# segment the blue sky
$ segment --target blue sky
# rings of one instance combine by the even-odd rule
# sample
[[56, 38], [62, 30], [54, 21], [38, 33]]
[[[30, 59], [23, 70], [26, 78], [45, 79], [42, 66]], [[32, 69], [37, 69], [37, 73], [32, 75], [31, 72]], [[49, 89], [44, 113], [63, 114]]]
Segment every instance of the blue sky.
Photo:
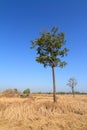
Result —
[[52, 79], [52, 75], [51, 68], [47, 67], [48, 68], [44, 68], [43, 65], [36, 63], [35, 59], [36, 55], [36, 54], [35, 50], [31, 50], [30, 48], [31, 44], [30, 41], [40, 36], [39, 33], [40, 32], [44, 29], [50, 30], [53, 26], [57, 26], [59, 27], [59, 31], [63, 31], [65, 33], [66, 45], [69, 50], [68, 56], [64, 59], [68, 62], [67, 66], [62, 69], [61, 69], [57, 67], [55, 70], [57, 91], [70, 91], [70, 89], [66, 84], [69, 78], [74, 76], [77, 80], [78, 84], [76, 87], [76, 91], [78, 91], [87, 92], [87, 0], [0, 0], [0, 90], [2, 90], [8, 88], [17, 88], [20, 90], [22, 90], [28, 87], [29, 87], [31, 91], [48, 91], [46, 92], [52, 91], [53, 87]]

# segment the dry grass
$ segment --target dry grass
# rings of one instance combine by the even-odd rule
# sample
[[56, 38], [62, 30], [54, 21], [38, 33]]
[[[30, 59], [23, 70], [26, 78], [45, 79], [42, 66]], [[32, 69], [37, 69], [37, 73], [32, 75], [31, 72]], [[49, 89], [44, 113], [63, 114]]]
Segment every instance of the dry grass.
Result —
[[52, 95], [45, 95], [40, 94], [38, 95], [34, 94], [36, 95], [32, 95], [32, 97], [23, 99], [21, 98], [9, 98], [1, 97], [0, 100], [0, 130], [87, 130], [87, 95], [76, 95], [74, 99], [72, 96], [72, 95], [57, 95], [58, 101], [57, 103], [53, 103], [52, 99]]

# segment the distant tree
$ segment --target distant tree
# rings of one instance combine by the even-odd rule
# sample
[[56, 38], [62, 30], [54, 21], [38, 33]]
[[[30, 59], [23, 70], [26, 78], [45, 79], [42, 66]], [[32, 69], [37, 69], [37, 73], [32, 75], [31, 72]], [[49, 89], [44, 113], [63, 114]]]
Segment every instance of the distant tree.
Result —
[[30, 89], [28, 88], [24, 90], [23, 93], [24, 94], [30, 94]]
[[55, 103], [57, 99], [56, 98], [56, 90], [55, 75], [54, 68], [57, 67], [57, 66], [62, 68], [63, 67], [67, 64], [66, 63], [65, 61], [61, 61], [61, 58], [65, 56], [66, 54], [67, 56], [68, 49], [63, 47], [65, 44], [65, 36], [63, 32], [57, 33], [58, 32], [58, 28], [57, 27], [53, 27], [51, 31], [46, 32], [42, 32], [40, 33], [40, 37], [34, 40], [35, 41], [31, 41], [32, 43], [32, 48], [35, 48], [36, 46], [36, 50], [38, 57], [36, 57], [36, 61], [44, 65], [44, 67], [49, 66], [52, 68], [53, 82], [53, 99]]
[[3, 91], [3, 93], [14, 94], [20, 93], [19, 92], [16, 88], [12, 89], [14, 88], [10, 89], [7, 89]]
[[20, 92], [15, 88], [14, 89], [12, 88], [13, 89], [9, 88], [11, 89], [7, 89], [2, 92], [3, 96], [10, 97], [19, 96]]
[[75, 78], [73, 77], [69, 79], [67, 84], [70, 88], [71, 87], [73, 96], [74, 98], [75, 91], [74, 93], [74, 88], [77, 84], [77, 82]]

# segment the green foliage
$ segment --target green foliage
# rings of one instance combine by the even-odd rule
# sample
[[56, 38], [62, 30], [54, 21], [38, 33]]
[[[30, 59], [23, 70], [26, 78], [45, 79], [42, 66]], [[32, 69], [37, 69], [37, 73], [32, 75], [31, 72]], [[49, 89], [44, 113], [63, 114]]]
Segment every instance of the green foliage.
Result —
[[23, 93], [24, 94], [30, 94], [30, 89], [28, 88], [24, 90]]
[[64, 48], [65, 42], [65, 34], [63, 32], [57, 33], [58, 29], [57, 27], [53, 27], [51, 31], [49, 32], [43, 33], [42, 31], [40, 38], [38, 38], [33, 41], [32, 42], [32, 48], [36, 47], [36, 49], [38, 57], [36, 57], [36, 61], [44, 65], [44, 67], [49, 66], [54, 67], [58, 66], [60, 67], [64, 67], [66, 64], [66, 62], [61, 60], [61, 58], [67, 55], [68, 50], [65, 46]]

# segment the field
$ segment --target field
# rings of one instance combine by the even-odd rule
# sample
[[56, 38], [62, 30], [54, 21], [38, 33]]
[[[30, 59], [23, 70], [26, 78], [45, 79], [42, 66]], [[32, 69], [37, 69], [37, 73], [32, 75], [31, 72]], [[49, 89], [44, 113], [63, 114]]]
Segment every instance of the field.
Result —
[[4, 97], [0, 97], [0, 130], [87, 130], [87, 95], [76, 95], [73, 99], [72, 95], [57, 95], [57, 103], [53, 103], [52, 95], [50, 94], [34, 94], [27, 98], [22, 98], [12, 97], [8, 98]]

